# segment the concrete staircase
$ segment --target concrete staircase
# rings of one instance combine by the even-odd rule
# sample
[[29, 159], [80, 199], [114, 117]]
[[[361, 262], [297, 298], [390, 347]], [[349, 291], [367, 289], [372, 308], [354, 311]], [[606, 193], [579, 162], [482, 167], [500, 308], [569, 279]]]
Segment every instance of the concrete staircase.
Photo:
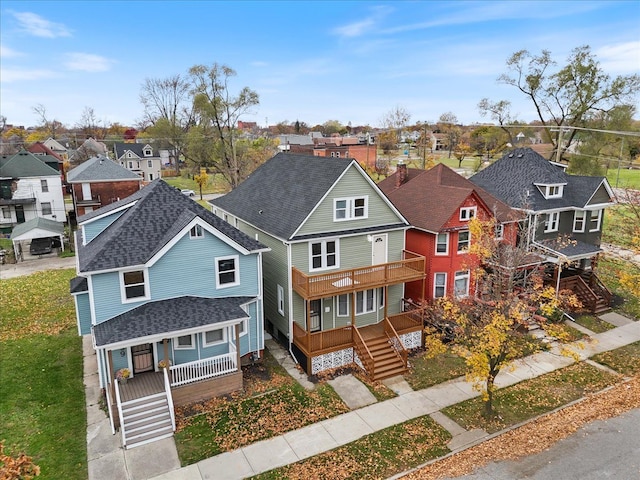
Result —
[[159, 393], [122, 403], [123, 424], [121, 427], [124, 433], [124, 446], [128, 449], [158, 440], [173, 436], [173, 429], [167, 396], [165, 392]]
[[408, 370], [402, 357], [396, 351], [391, 343], [390, 339], [386, 336], [381, 336], [366, 340], [365, 342], [373, 358], [374, 366], [374, 371], [373, 380], [379, 380], [402, 374]]

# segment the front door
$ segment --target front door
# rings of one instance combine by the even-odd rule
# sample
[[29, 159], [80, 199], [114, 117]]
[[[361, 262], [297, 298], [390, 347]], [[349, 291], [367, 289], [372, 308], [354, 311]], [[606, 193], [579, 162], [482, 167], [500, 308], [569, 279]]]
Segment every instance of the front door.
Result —
[[386, 233], [381, 235], [372, 235], [372, 265], [387, 263], [387, 237]]
[[150, 371], [154, 371], [153, 352], [152, 344], [148, 343], [146, 344], [138, 345], [131, 348], [133, 364], [133, 368], [134, 374], [139, 373]]
[[24, 209], [23, 205], [15, 205], [15, 207], [16, 219], [17, 223], [24, 223], [25, 221]]
[[310, 331], [313, 332], [321, 330], [321, 315], [322, 301], [318, 299], [319, 300], [312, 300], [309, 302], [310, 306]]

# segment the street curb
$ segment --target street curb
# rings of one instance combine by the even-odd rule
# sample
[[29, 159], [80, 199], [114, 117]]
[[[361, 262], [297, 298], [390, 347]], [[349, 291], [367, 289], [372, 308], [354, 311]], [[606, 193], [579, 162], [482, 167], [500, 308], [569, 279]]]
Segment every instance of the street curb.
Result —
[[635, 377], [622, 377], [620, 382], [588, 395], [575, 400], [548, 412], [543, 413], [502, 430], [488, 435], [477, 440], [469, 444], [452, 451], [445, 455], [429, 461], [393, 476], [387, 478], [387, 480], [396, 480], [415, 472], [427, 466], [448, 458], [461, 452], [476, 446], [480, 444], [514, 430], [552, 414], [577, 404], [581, 403], [587, 399], [594, 396], [608, 391], [621, 384], [627, 383]]

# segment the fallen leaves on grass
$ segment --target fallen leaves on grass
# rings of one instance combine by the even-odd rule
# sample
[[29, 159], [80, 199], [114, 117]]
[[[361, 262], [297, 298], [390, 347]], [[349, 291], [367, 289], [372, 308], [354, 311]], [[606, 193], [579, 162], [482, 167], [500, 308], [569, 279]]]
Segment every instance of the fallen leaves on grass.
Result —
[[640, 407], [640, 377], [635, 377], [629, 381], [618, 384], [610, 389], [590, 395], [583, 401], [542, 417], [532, 422], [459, 453], [453, 455], [417, 470], [403, 477], [408, 480], [428, 480], [460, 476], [471, 472], [478, 467], [493, 461], [514, 459], [544, 451], [560, 440], [569, 436], [585, 424], [597, 420], [612, 418], [632, 409]]

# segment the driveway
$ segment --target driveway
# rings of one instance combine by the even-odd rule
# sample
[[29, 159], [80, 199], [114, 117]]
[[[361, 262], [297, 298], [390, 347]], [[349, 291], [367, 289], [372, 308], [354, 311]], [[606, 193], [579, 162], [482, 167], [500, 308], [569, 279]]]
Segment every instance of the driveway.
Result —
[[35, 257], [27, 258], [26, 255], [24, 261], [14, 264], [8, 264], [0, 265], [0, 279], [7, 279], [31, 274], [40, 271], [58, 269], [75, 268], [76, 264], [76, 257], [61, 258], [56, 256], [46, 255], [48, 256]]

